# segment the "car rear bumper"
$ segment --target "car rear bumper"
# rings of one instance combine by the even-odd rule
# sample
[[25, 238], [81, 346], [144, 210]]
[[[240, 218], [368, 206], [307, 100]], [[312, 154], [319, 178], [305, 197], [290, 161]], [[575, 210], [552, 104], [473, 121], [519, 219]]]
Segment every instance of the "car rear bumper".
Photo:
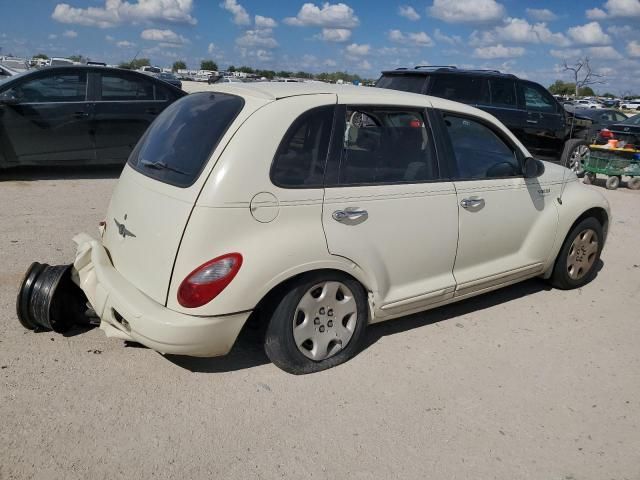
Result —
[[182, 314], [169, 309], [148, 297], [125, 279], [113, 266], [105, 249], [100, 242], [86, 234], [79, 234], [73, 239], [77, 246], [77, 251], [72, 272], [73, 279], [85, 293], [91, 305], [101, 320], [101, 327], [107, 335], [137, 342], [162, 353], [206, 357], [224, 355], [228, 353], [251, 312], [245, 312], [213, 317], [201, 317]]

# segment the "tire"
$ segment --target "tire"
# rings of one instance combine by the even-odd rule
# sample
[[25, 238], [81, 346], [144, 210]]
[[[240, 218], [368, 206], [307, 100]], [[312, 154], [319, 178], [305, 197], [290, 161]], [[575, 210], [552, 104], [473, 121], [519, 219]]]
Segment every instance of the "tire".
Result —
[[358, 353], [363, 343], [369, 317], [366, 291], [358, 281], [338, 272], [318, 272], [304, 275], [288, 288], [274, 308], [265, 336], [265, 351], [270, 360], [278, 367], [289, 373], [298, 375], [311, 373], [331, 368], [348, 360]]
[[590, 172], [586, 172], [584, 177], [583, 182], [585, 184], [591, 184], [595, 181], [596, 177], [596, 176], [594, 173]]
[[565, 144], [561, 159], [561, 164], [575, 172], [578, 177], [582, 177], [584, 174], [584, 160], [588, 157], [589, 153], [588, 143], [582, 139], [570, 139]]
[[639, 190], [640, 188], [640, 177], [631, 177], [627, 183], [627, 187], [630, 189], [635, 190]]
[[[565, 290], [578, 288], [588, 283], [595, 277], [604, 239], [602, 226], [593, 216], [584, 219], [574, 226], [566, 238], [556, 260], [550, 280], [551, 284], [556, 288]], [[586, 237], [582, 238], [585, 232], [591, 232], [593, 236], [591, 241]], [[592, 243], [594, 239], [597, 243], [594, 248]], [[575, 241], [579, 246], [574, 246]], [[578, 255], [574, 252], [577, 248]]]
[[620, 177], [616, 176], [612, 176], [608, 177], [605, 184], [606, 188], [611, 190], [615, 190], [619, 187], [620, 183]]

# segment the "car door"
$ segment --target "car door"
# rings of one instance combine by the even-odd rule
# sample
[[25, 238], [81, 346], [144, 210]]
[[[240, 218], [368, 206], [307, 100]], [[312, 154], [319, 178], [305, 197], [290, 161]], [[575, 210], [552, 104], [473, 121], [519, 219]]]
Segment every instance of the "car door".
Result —
[[523, 143], [535, 157], [547, 160], [559, 160], [564, 149], [565, 133], [565, 115], [564, 110], [547, 90], [534, 82], [518, 81], [520, 100], [526, 111], [526, 117], [523, 125], [524, 135]]
[[456, 197], [452, 182], [442, 179], [433, 144], [433, 136], [425, 109], [379, 105], [359, 105], [340, 106], [328, 167], [322, 221], [330, 253], [347, 258], [360, 267], [374, 283], [373, 299], [377, 319], [400, 314], [451, 298], [456, 287], [452, 272], [458, 234]]
[[38, 164], [84, 162], [92, 161], [95, 157], [91, 123], [92, 103], [87, 101], [87, 72], [82, 70], [63, 70], [43, 71], [6, 87], [0, 94], [11, 101], [0, 105], [0, 121], [2, 125], [0, 132], [0, 145], [7, 161], [16, 164]]
[[445, 148], [451, 161], [451, 169], [459, 207], [459, 233], [457, 253], [453, 273], [457, 283], [455, 296], [463, 296], [542, 273], [555, 239], [558, 217], [555, 202], [557, 186], [541, 186], [538, 178], [525, 179], [522, 174], [523, 155], [516, 146], [512, 144], [505, 133], [482, 118], [450, 112], [441, 112], [441, 122], [448, 135], [441, 137], [446, 141]]
[[150, 77], [130, 72], [105, 71], [100, 74], [98, 97], [95, 106], [94, 119], [97, 161], [104, 163], [125, 163], [131, 151], [153, 120], [172, 100], [166, 92], [168, 90], [161, 86]]

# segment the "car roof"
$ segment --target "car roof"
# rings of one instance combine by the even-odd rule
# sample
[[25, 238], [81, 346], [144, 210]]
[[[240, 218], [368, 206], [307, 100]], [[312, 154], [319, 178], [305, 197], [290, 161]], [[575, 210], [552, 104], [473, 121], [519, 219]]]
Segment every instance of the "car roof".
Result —
[[421, 75], [444, 74], [478, 75], [500, 77], [519, 78], [512, 74], [503, 73], [498, 70], [484, 69], [459, 69], [454, 66], [422, 66], [420, 65], [413, 68], [402, 67], [392, 70], [381, 71], [383, 75]]

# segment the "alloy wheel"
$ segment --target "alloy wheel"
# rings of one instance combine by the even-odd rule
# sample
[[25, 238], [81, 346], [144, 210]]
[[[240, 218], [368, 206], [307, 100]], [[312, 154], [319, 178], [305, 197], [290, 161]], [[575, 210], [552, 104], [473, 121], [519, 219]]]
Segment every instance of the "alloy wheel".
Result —
[[571, 153], [569, 157], [569, 168], [573, 171], [578, 175], [584, 174], [584, 165], [590, 154], [589, 146], [583, 145], [578, 145]]

